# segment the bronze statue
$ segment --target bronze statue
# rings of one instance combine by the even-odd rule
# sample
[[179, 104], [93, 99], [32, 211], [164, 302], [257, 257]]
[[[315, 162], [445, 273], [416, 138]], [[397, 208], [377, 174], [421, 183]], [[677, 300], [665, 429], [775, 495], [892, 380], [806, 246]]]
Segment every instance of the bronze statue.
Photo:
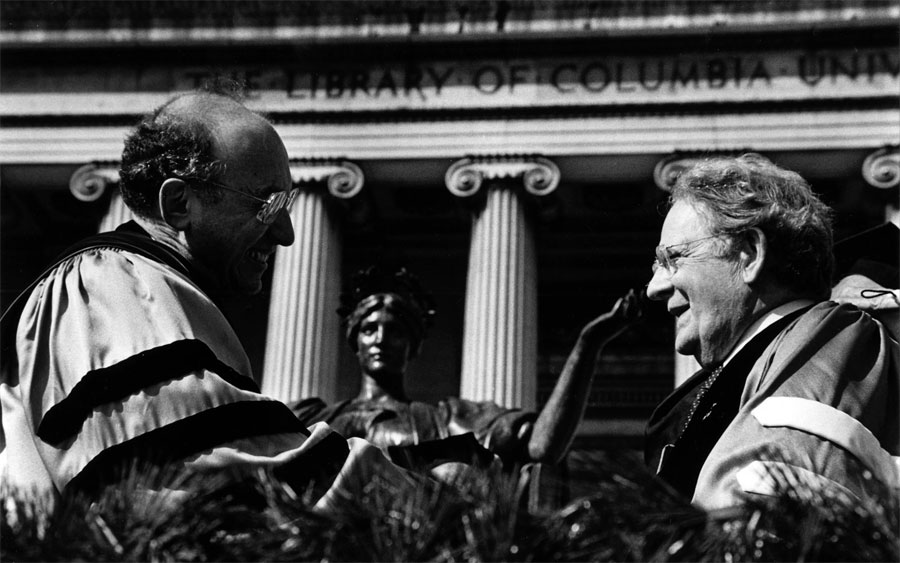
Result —
[[[363, 437], [391, 454], [396, 461], [402, 447], [425, 444], [434, 446], [428, 454], [434, 465], [446, 461], [467, 461], [466, 442], [453, 439], [471, 432], [479, 444], [501, 458], [505, 464], [535, 462], [557, 463], [568, 449], [584, 412], [593, 376], [595, 360], [603, 347], [640, 317], [638, 298], [633, 291], [619, 300], [611, 309], [584, 327], [548, 401], [540, 413], [502, 407], [492, 402], [479, 402], [450, 397], [433, 404], [409, 400], [405, 392], [404, 377], [408, 363], [418, 354], [435, 312], [434, 303], [414, 276], [404, 269], [390, 273], [374, 267], [357, 274], [341, 297], [342, 305], [338, 312], [344, 317], [347, 341], [358, 357], [362, 377], [360, 393], [355, 397], [330, 406], [318, 399], [307, 399], [294, 404], [293, 411], [307, 424], [324, 420], [346, 437]], [[461, 446], [462, 452], [441, 451]]]

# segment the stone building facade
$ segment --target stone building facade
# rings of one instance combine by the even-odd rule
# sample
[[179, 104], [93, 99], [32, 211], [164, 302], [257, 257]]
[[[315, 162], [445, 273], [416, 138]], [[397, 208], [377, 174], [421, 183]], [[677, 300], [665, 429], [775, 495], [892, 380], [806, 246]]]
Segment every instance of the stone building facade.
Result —
[[[900, 156], [900, 8], [895, 1], [534, 1], [79, 1], [33, 2], [6, 0], [0, 13], [0, 189], [3, 307], [65, 246], [91, 232], [111, 229], [129, 217], [115, 190], [123, 135], [139, 116], [174, 94], [223, 74], [246, 84], [249, 106], [267, 113], [286, 143], [301, 196], [292, 213], [298, 238], [292, 247], [280, 249], [261, 296], [234, 305], [232, 312], [264, 390], [285, 400], [308, 396], [338, 399], [355, 393], [356, 373], [335, 313], [341, 280], [373, 262], [405, 264], [433, 291], [438, 307], [437, 323], [409, 374], [411, 395], [427, 401], [454, 394], [534, 409], [546, 398], [581, 327], [629, 289], [647, 283], [668, 189], [680, 169], [704, 154], [756, 151], [804, 175], [835, 210], [838, 238], [897, 217]], [[603, 357], [581, 433], [584, 440], [636, 439], [653, 405], [693, 368], [672, 353], [673, 326], [663, 310], [650, 309], [646, 322], [620, 338]]]

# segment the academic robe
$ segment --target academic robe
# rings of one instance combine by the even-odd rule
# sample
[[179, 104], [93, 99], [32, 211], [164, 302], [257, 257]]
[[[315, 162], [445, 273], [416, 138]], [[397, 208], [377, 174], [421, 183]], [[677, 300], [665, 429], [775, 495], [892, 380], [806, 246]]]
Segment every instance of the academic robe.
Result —
[[[72, 488], [91, 491], [116, 482], [123, 468], [136, 463], [197, 472], [227, 470], [234, 474], [267, 467], [292, 485], [305, 486], [312, 478], [334, 480], [351, 455], [387, 459], [371, 445], [346, 441], [323, 424], [306, 429], [283, 403], [261, 394], [251, 374], [249, 360], [231, 326], [198, 282], [188, 263], [131, 222], [112, 234], [102, 234], [80, 245], [42, 275], [22, 300], [11, 307], [12, 319], [3, 318], [4, 374], [0, 387], [2, 406], [2, 433], [0, 471], [4, 492], [53, 494]], [[6, 346], [14, 333], [14, 350]]]
[[[825, 301], [780, 324], [754, 344], [753, 339], [736, 359], [735, 370], [727, 377], [728, 365], [690, 416], [687, 411], [695, 404], [699, 383], [709, 376], [702, 372], [657, 409], [648, 428], [647, 462], [656, 463], [661, 476], [691, 497], [694, 503], [709, 510], [742, 503], [752, 494], [775, 495], [787, 485], [809, 494], [843, 494], [862, 497], [898, 487], [897, 457], [900, 452], [900, 351], [883, 325], [855, 307]], [[666, 445], [679, 442], [694, 450], [693, 455], [667, 457]]]

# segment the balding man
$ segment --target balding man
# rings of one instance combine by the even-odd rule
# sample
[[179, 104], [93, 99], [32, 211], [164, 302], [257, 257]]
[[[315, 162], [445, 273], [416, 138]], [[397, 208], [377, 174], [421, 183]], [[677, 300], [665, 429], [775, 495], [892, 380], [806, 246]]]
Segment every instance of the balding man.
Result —
[[167, 475], [181, 471], [243, 474], [261, 467], [272, 468], [278, 477], [301, 487], [320, 476], [330, 483], [340, 469], [339, 488], [361, 468], [375, 471], [387, 462], [380, 452], [361, 440], [346, 441], [323, 424], [306, 429], [284, 404], [260, 394], [242, 345], [215, 302], [222, 293], [254, 294], [260, 291], [264, 272], [277, 247], [291, 245], [295, 237], [288, 211], [294, 197], [286, 149], [271, 124], [225, 92], [196, 92], [176, 97], [143, 119], [126, 140], [122, 159], [121, 192], [136, 218], [115, 231], [84, 240], [44, 273], [3, 318], [4, 367], [0, 395], [2, 402], [4, 495], [38, 492], [90, 491], [117, 483], [133, 465], [165, 468]]

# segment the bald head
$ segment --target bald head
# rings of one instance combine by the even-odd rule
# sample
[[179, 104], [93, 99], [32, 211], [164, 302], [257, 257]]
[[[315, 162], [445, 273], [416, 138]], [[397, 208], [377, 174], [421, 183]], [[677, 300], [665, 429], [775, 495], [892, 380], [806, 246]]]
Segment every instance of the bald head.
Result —
[[[277, 246], [290, 246], [294, 238], [292, 223], [284, 205], [289, 200], [292, 186], [288, 156], [282, 141], [270, 123], [235, 100], [219, 94], [200, 92], [178, 96], [144, 118], [126, 142], [122, 163], [121, 188], [124, 200], [151, 230], [158, 227], [162, 233], [174, 233], [178, 246], [209, 285], [246, 294], [257, 293], [262, 287], [262, 277]], [[273, 214], [260, 214], [277, 203]]]
[[248, 109], [237, 100], [226, 95], [208, 92], [194, 92], [177, 96], [144, 118], [126, 139], [120, 174], [123, 200], [136, 215], [158, 220], [157, 198], [159, 188], [167, 178], [188, 178], [211, 179], [221, 178], [223, 166], [239, 152], [263, 153], [269, 151], [284, 152], [284, 147], [271, 125], [264, 118]]
[[208, 92], [192, 92], [179, 95], [170, 100], [156, 111], [156, 118], [178, 117], [185, 119], [190, 118], [213, 119], [219, 116], [237, 116], [244, 113], [252, 113], [236, 99], [225, 95]]
[[195, 92], [177, 96], [158, 109], [156, 113], [156, 119], [162, 121], [175, 120], [207, 127], [214, 137], [225, 127], [254, 123], [261, 124], [269, 124], [266, 120], [246, 107], [236, 100], [224, 95], [205, 92]]
[[269, 154], [285, 152], [282, 142], [269, 122], [258, 114], [251, 111], [234, 99], [220, 95], [200, 92], [187, 94], [177, 97], [162, 107], [157, 119], [166, 120], [177, 120], [208, 131], [213, 154], [220, 165], [216, 175], [226, 174], [229, 163]]

